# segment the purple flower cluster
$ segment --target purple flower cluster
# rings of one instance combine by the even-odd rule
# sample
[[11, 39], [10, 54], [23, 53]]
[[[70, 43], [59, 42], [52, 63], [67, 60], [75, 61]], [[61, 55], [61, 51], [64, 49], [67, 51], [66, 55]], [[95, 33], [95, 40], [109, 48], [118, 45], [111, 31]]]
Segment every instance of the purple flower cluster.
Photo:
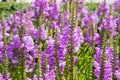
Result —
[[102, 53], [102, 49], [98, 47], [94, 48], [96, 49], [96, 53], [94, 57], [95, 59], [95, 61], [93, 65], [94, 65], [95, 69], [94, 73], [96, 76], [97, 77], [96, 80], [100, 80], [100, 76], [101, 64], [101, 59]]
[[[95, 62], [91, 65], [92, 61], [89, 63], [84, 63], [92, 66], [88, 71], [91, 70], [94, 75], [97, 76], [93, 80], [112, 80], [120, 79], [120, 66], [119, 61], [116, 56], [119, 52], [118, 47], [119, 49], [119, 39], [115, 39], [119, 36], [120, 28], [120, 19], [119, 8], [120, 4], [119, 0], [116, 0], [113, 7], [113, 11], [117, 11], [119, 12], [113, 15], [110, 10], [110, 6], [106, 2], [102, 2], [99, 6], [97, 12], [91, 11], [84, 5], [84, 0], [62, 0], [61, 3], [57, 3], [56, 0], [35, 0], [25, 12], [19, 10], [13, 14], [11, 14], [9, 20], [4, 20], [0, 22], [0, 63], [5, 66], [5, 70], [0, 71], [0, 80], [10, 80], [15, 79], [14, 74], [19, 75], [18, 77], [23, 79], [24, 77], [27, 80], [56, 80], [59, 76], [60, 80], [66, 80], [71, 78], [72, 76], [77, 78], [74, 80], [78, 80], [77, 77], [81, 79], [78, 75], [77, 70], [80, 70], [81, 75], [86, 74], [86, 70], [81, 71], [84, 65], [83, 66], [79, 65], [84, 58], [80, 56], [85, 54], [85, 59], [90, 57]], [[87, 47], [83, 46], [87, 45]], [[94, 65], [94, 69], [92, 69]]]

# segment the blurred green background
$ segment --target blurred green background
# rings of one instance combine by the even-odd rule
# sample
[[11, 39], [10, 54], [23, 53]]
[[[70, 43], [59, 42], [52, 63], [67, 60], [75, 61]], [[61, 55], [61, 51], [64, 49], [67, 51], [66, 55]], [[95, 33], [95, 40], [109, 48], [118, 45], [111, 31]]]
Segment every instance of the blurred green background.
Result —
[[[0, 21], [3, 17], [5, 19], [9, 19], [9, 15], [14, 13], [16, 11], [20, 9], [20, 3], [10, 2], [0, 2]], [[24, 6], [22, 7], [24, 12], [30, 5], [31, 4], [25, 3], [21, 4]], [[93, 6], [93, 10], [95, 10], [96, 11], [98, 7], [99, 4], [98, 3], [94, 3]], [[90, 3], [86, 3], [85, 5], [89, 7], [90, 10], [91, 4]]]
[[[9, 15], [12, 14], [16, 11], [20, 9], [20, 3], [10, 2], [0, 2], [0, 21], [2, 18], [9, 19]], [[28, 8], [30, 4], [27, 3], [23, 3], [23, 9], [24, 11]]]

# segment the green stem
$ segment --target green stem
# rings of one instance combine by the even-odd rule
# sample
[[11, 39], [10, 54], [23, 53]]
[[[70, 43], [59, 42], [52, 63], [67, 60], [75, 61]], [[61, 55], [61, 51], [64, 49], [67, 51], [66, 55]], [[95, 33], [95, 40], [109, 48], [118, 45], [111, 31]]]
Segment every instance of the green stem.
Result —
[[5, 78], [7, 73], [8, 73], [8, 63], [9, 65], [8, 61], [9, 63], [8, 56], [8, 55], [6, 51], [7, 42], [6, 35], [6, 30], [2, 21], [3, 33], [2, 32], [3, 37], [4, 47], [4, 55], [5, 53], [4, 60], [4, 74]]
[[55, 52], [54, 57], [55, 55], [55, 60], [56, 72], [56, 80], [62, 80], [60, 69], [59, 65], [58, 52], [58, 31], [56, 29], [56, 38], [55, 42], [56, 40], [55, 47]]
[[[119, 54], [120, 54], [120, 35], [118, 35], [118, 40], [119, 46], [118, 44], [119, 48], [119, 52], [118, 50]], [[120, 34], [120, 24], [118, 27], [118, 34]], [[120, 60], [120, 55], [119, 56], [119, 62]]]
[[[92, 48], [90, 54], [91, 52], [91, 54], [93, 58], [95, 53], [94, 47], [95, 45], [94, 41], [95, 29], [94, 23], [93, 22], [91, 26], [93, 27], [91, 27], [92, 33]], [[90, 76], [91, 80], [93, 80], [95, 77], [94, 73], [94, 69], [92, 59], [91, 57], [91, 63], [90, 67], [91, 65]]]
[[75, 11], [76, 9], [76, 27], [78, 27], [78, 13], [79, 5], [77, 1], [75, 5], [76, 6]]
[[[113, 60], [112, 68], [112, 72], [115, 73], [115, 69], [117, 65], [116, 64], [116, 59], [117, 47], [116, 43], [117, 37], [116, 35], [113, 45], [114, 49]], [[113, 80], [117, 80], [115, 75], [113, 73], [112, 75], [113, 77], [112, 78]]]
[[78, 69], [76, 65], [74, 68], [74, 80], [78, 80], [78, 76], [79, 78], [77, 71], [78, 73]]
[[40, 53], [41, 49], [41, 45], [38, 47], [39, 51], [38, 55], [37, 68], [37, 72], [38, 80], [40, 80], [41, 76], [41, 67], [40, 62], [41, 56], [40, 58], [41, 54], [40, 56], [41, 52]]
[[[64, 10], [63, 10], [63, 13], [62, 13], [62, 26], [61, 26], [61, 30], [63, 35], [63, 28], [64, 28]], [[64, 9], [64, 8], [63, 8]]]
[[[21, 78], [22, 80], [26, 80], [26, 61], [24, 56], [25, 52], [24, 51], [24, 46], [21, 50]], [[23, 4], [22, 6], [22, 1], [20, 0], [20, 24], [21, 28], [19, 33], [20, 37], [20, 41], [23, 42], [22, 38], [24, 34], [25, 30], [24, 32], [24, 27], [22, 25], [22, 8]]]
[[[40, 31], [40, 36], [38, 44], [38, 50], [39, 50], [37, 62], [37, 79], [40, 80], [42, 76], [43, 73], [44, 75], [44, 71], [42, 74], [41, 69], [41, 53], [42, 49], [41, 36], [42, 35]], [[41, 32], [41, 26], [43, 23], [43, 15], [41, 13], [38, 19], [38, 20], [37, 24], [38, 22], [37, 29], [39, 29]]]
[[21, 58], [22, 56], [21, 61], [21, 78], [22, 80], [26, 80], [26, 62], [24, 56], [24, 48], [22, 48], [21, 52], [22, 50], [21, 55], [22, 53]]
[[74, 65], [74, 54], [73, 56], [74, 52], [74, 45], [72, 37], [73, 37], [73, 29], [75, 25], [75, 21], [74, 8], [74, 2], [72, 2], [71, 5], [71, 15], [72, 13], [71, 21], [72, 27], [71, 25], [70, 38], [70, 43], [71, 47], [70, 52], [70, 80], [73, 80], [73, 76], [74, 68], [73, 69]]
[[[107, 37], [105, 29], [103, 29], [102, 32], [102, 37], [103, 49], [102, 53], [101, 66], [100, 76], [100, 80], [104, 80], [104, 71], [105, 73], [104, 69], [105, 61], [104, 63], [106, 56], [105, 58], [106, 48], [106, 41], [107, 43], [106, 37]], [[106, 17], [104, 11], [104, 10], [102, 10], [103, 16], [102, 14], [102, 18], [105, 18]], [[104, 9], [105, 9], [106, 4], [106, 0], [104, 0]]]
[[93, 11], [93, 0], [91, 0], [91, 11]]
[[103, 33], [102, 37], [104, 38], [102, 39], [103, 45], [103, 49], [102, 53], [101, 66], [100, 76], [100, 80], [104, 80], [104, 71], [105, 73], [104, 69], [105, 61], [104, 63], [105, 59], [106, 47], [106, 32], [104, 28], [103, 30], [102, 34]]
[[66, 58], [65, 59], [66, 63], [64, 71], [65, 80], [70, 80], [68, 79], [69, 73], [68, 75], [69, 69], [69, 56], [70, 55], [66, 54]]

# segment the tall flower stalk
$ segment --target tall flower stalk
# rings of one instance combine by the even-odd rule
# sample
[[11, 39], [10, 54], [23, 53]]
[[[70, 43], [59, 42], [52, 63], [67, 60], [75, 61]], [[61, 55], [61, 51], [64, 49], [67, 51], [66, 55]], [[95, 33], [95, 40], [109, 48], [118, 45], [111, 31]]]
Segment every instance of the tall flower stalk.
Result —
[[8, 61], [9, 63], [8, 59], [8, 55], [6, 50], [7, 44], [6, 32], [6, 28], [5, 28], [3, 23], [2, 22], [3, 32], [3, 36], [4, 48], [4, 55], [5, 53], [4, 58], [4, 75], [6, 80], [7, 78], [6, 77], [8, 73]]
[[[100, 76], [100, 80], [104, 80], [105, 75], [104, 77], [105, 73], [105, 69], [104, 71], [105, 67], [105, 62], [106, 56], [105, 56], [107, 44], [106, 45], [107, 40], [107, 36], [105, 28], [106, 27], [105, 24], [103, 29], [102, 27], [102, 49], [103, 47], [102, 54], [101, 65]], [[104, 10], [106, 5], [106, 0], [104, 0], [104, 2], [102, 3], [104, 3], [103, 7], [104, 7], [102, 11], [102, 15], [103, 13], [102, 17], [105, 18], [105, 14]]]
[[70, 73], [69, 77], [70, 75], [70, 80], [74, 80], [73, 79], [74, 72], [73, 74], [74, 70], [74, 50], [73, 37], [72, 39], [73, 35], [73, 30], [75, 26], [75, 21], [74, 8], [75, 10], [74, 6], [74, 2], [72, 0], [70, 7], [71, 5], [71, 17], [72, 15], [71, 20], [71, 24], [70, 37], [70, 46], [71, 44], [70, 51]]
[[105, 59], [106, 47], [106, 32], [104, 28], [102, 31], [103, 35], [102, 33], [103, 37], [102, 35], [103, 40], [102, 38], [103, 47], [102, 54], [101, 67], [100, 76], [100, 80], [104, 80], [104, 74], [105, 70], [104, 72], [105, 61], [106, 57]]
[[54, 53], [55, 60], [56, 72], [56, 79], [61, 80], [62, 80], [61, 74], [59, 61], [58, 54], [58, 48], [59, 50], [58, 43], [58, 31], [56, 29], [56, 33], [55, 46], [55, 55]]
[[[120, 0], [116, 0], [114, 6], [114, 10], [118, 12], [114, 15], [115, 14], [110, 13], [110, 9], [109, 4], [106, 3], [106, 0], [103, 1], [98, 8], [98, 12], [94, 11], [93, 0], [91, 0], [90, 10], [84, 4], [84, 0], [62, 0], [62, 3], [59, 3], [55, 0], [35, 0], [27, 10], [23, 11], [22, 1], [20, 4], [20, 9], [12, 15], [10, 15], [10, 19], [4, 21], [0, 26], [0, 73], [0, 80], [11, 80], [10, 76], [11, 77], [16, 80], [16, 79], [27, 80], [80, 80], [84, 79], [95, 80], [93, 79], [100, 80], [111, 80], [120, 79], [120, 42], [120, 38], [119, 34], [120, 30], [120, 19], [119, 8], [120, 4]], [[10, 67], [9, 69], [8, 71], [8, 67]], [[84, 34], [83, 36], [82, 31]], [[94, 60], [94, 65], [93, 63]]]
[[[24, 49], [25, 51], [24, 46], [21, 50], [21, 78], [22, 80], [26, 80], [26, 62], [24, 54], [25, 55]], [[24, 26], [22, 26], [22, 21], [23, 17], [21, 16], [23, 16], [22, 7], [22, 1], [20, 0], [20, 26], [21, 26], [19, 34], [20, 34], [20, 41], [23, 42], [22, 38], [24, 35]]]
[[39, 53], [38, 54], [37, 67], [37, 79], [40, 80], [42, 76], [41, 75], [41, 49], [42, 45], [39, 45], [38, 47]]

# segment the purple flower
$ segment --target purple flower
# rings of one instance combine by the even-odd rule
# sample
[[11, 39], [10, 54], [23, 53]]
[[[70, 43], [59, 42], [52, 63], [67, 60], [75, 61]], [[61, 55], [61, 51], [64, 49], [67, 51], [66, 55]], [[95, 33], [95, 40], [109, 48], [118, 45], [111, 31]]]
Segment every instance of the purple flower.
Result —
[[13, 58], [12, 60], [11, 58], [12, 64], [17, 64], [18, 62], [18, 60], [17, 60]]
[[96, 50], [96, 54], [94, 56], [95, 60], [94, 64], [93, 64], [95, 68], [94, 73], [96, 76], [97, 77], [96, 80], [99, 80], [100, 78], [101, 65], [102, 52], [102, 49], [98, 47], [96, 47], [95, 50]]
[[47, 80], [55, 80], [55, 74], [54, 70], [52, 70], [48, 71], [45, 75]]
[[114, 74], [115, 74], [118, 79], [120, 79], [120, 70], [116, 70]]
[[20, 40], [20, 39], [19, 35], [15, 35], [12, 37], [13, 41], [14, 48], [21, 48], [23, 44], [22, 43]]
[[25, 29], [25, 33], [28, 34], [29, 34], [34, 30], [34, 26], [32, 22], [29, 20], [24, 20], [23, 25]]
[[74, 64], [77, 64], [78, 60], [78, 57], [76, 56], [74, 56]]
[[84, 25], [87, 26], [93, 24], [95, 25], [98, 21], [98, 17], [97, 14], [91, 12], [89, 15], [84, 17], [83, 19], [84, 21]]
[[5, 76], [5, 80], [12, 80], [12, 78], [10, 78], [10, 74], [8, 72]]
[[37, 17], [45, 10], [50, 6], [48, 6], [49, 4], [49, 0], [35, 0], [33, 4], [32, 3], [31, 8], [35, 10], [35, 15], [33, 16]]
[[65, 47], [67, 47], [69, 44], [70, 31], [70, 26], [65, 26], [63, 29], [63, 34], [61, 35], [59, 35], [59, 45]]
[[70, 12], [68, 10], [64, 12], [64, 25], [66, 26], [70, 25], [68, 23], [70, 16]]
[[61, 72], [61, 74], [64, 70], [66, 63], [65, 61], [61, 62], [59, 64]]
[[6, 80], [4, 79], [2, 74], [0, 74], [0, 80]]
[[115, 11], [118, 11], [120, 6], [120, 1], [119, 0], [115, 0], [113, 7], [114, 12]]
[[[90, 44], [88, 45], [94, 45], [92, 43], [94, 40], [94, 43], [100, 46], [101, 44], [101, 35], [97, 33], [94, 33], [94, 36], [92, 36], [91, 32], [88, 31], [85, 36], [85, 40]], [[93, 40], [92, 42], [92, 38], [94, 38]]]
[[65, 59], [65, 55], [66, 51], [65, 47], [58, 46], [58, 52], [59, 62], [63, 62]]
[[51, 6], [51, 10], [49, 12], [51, 18], [55, 20], [59, 19], [58, 18], [59, 13], [60, 9], [60, 5], [55, 3], [54, 2]]
[[104, 1], [99, 5], [98, 9], [98, 13], [97, 11], [98, 16], [104, 15], [102, 14], [108, 15], [110, 10], [110, 6], [106, 3]]
[[81, 5], [85, 3], [85, 0], [80, 0], [80, 3]]
[[95, 80], [99, 80], [100, 78], [100, 72], [101, 68], [99, 63], [96, 61], [95, 61], [93, 65], [94, 65], [95, 68], [94, 73], [96, 75], [97, 79]]
[[50, 28], [54, 29], [58, 29], [58, 27], [57, 22], [53, 21], [52, 23], [52, 27]]
[[33, 75], [35, 76], [31, 79], [33, 80], [37, 80], [37, 75]]
[[39, 50], [35, 48], [34, 47], [32, 54], [32, 55], [34, 58], [38, 58], [38, 52]]
[[47, 56], [45, 52], [42, 52], [41, 55], [41, 69], [43, 73], [44, 73], [46, 69], [44, 68], [47, 68], [43, 65], [45, 65], [45, 63]]
[[3, 51], [0, 51], [0, 63], [4, 62], [3, 61]]
[[0, 42], [0, 48], [1, 50], [4, 46], [4, 44], [1, 40]]
[[106, 51], [106, 55], [108, 58], [108, 59], [112, 60], [113, 58], [114, 49], [111, 47], [109, 47]]
[[82, 43], [84, 42], [84, 38], [82, 33], [80, 29], [80, 27], [75, 27], [73, 31], [73, 36], [72, 36], [74, 47], [74, 53], [78, 52], [79, 49]]
[[27, 52], [32, 51], [34, 48], [34, 44], [33, 40], [31, 36], [25, 36], [24, 35], [23, 40], [25, 44], [26, 53]]
[[81, 14], [79, 15], [83, 17], [87, 16], [88, 12], [88, 8], [84, 6], [84, 7], [79, 8], [78, 10], [79, 14], [77, 15]]
[[55, 66], [55, 60], [54, 55], [55, 51], [54, 47], [55, 45], [54, 46], [55, 42], [55, 41], [52, 37], [48, 37], [48, 40], [46, 41], [47, 45], [48, 45], [46, 49], [45, 54], [48, 58], [48, 63], [50, 70], [52, 67], [52, 70]]
[[112, 15], [110, 16], [106, 16], [106, 18], [104, 19], [102, 19], [102, 23], [99, 27], [99, 30], [105, 29], [107, 31], [111, 33], [112, 37], [113, 37], [118, 34], [117, 29], [117, 23], [118, 21], [114, 19]]
[[104, 72], [105, 70], [104, 75], [104, 80], [112, 80], [112, 65], [111, 60], [107, 60], [105, 61]]
[[33, 35], [36, 41], [37, 40], [38, 41], [40, 37], [40, 30], [36, 29], [35, 29], [31, 32], [32, 37]]
[[45, 30], [45, 26], [44, 23], [41, 27], [41, 32], [40, 36], [41, 34], [41, 39], [43, 40], [47, 39], [47, 30]]

